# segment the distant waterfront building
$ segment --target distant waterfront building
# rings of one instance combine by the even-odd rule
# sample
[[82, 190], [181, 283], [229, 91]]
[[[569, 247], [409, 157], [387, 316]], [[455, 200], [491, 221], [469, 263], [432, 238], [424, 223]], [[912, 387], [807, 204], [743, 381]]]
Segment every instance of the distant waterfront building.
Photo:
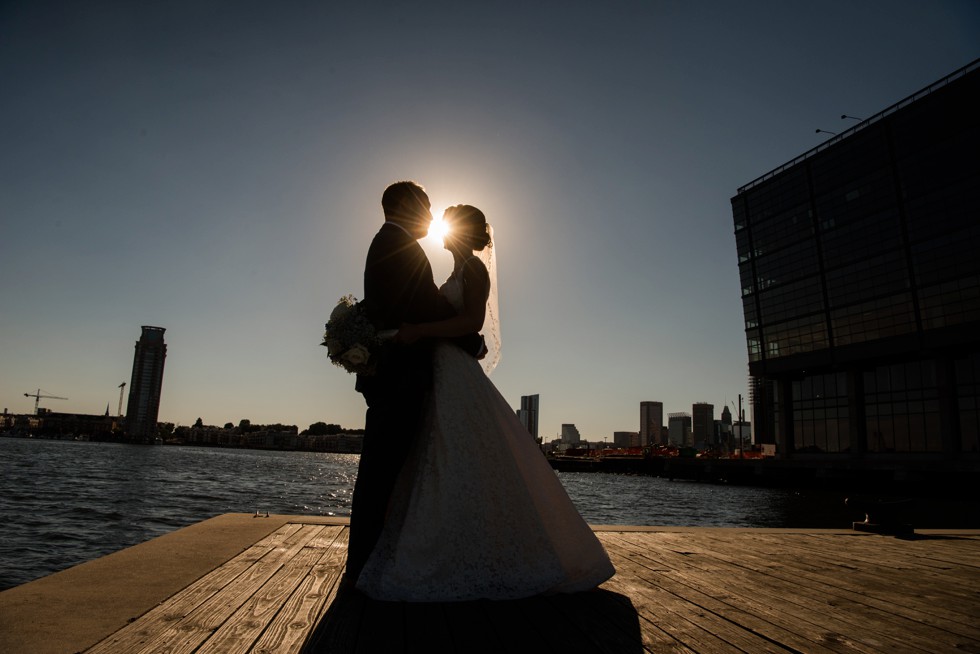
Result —
[[662, 443], [661, 434], [663, 426], [663, 403], [655, 401], [644, 401], [640, 403], [640, 445], [645, 446], [657, 445]]
[[779, 457], [841, 458], [900, 466], [921, 465], [923, 470], [953, 470], [937, 462], [955, 462], [957, 470], [977, 470], [980, 458], [980, 157], [976, 156], [980, 145], [980, 64], [979, 60], [859, 123], [821, 145], [740, 188], [732, 203], [751, 384], [750, 403], [756, 443], [775, 443]]
[[716, 435], [717, 443], [723, 445], [729, 443], [733, 432], [732, 429], [732, 415], [728, 406], [726, 404], [723, 408], [720, 421], [716, 421]]
[[615, 431], [613, 434], [613, 442], [616, 447], [627, 448], [640, 446], [640, 437], [638, 432], [622, 431]]
[[0, 427], [13, 430], [24, 435], [29, 434], [45, 438], [87, 440], [97, 440], [109, 438], [118, 426], [117, 419], [108, 413], [102, 414], [80, 414], [53, 412], [41, 407], [37, 414], [25, 415], [4, 414], [0, 420]]
[[156, 426], [158, 417], [166, 352], [167, 348], [163, 336], [165, 329], [160, 327], [143, 326], [141, 337], [136, 343], [126, 416], [126, 432], [129, 437], [143, 439], [156, 437]]
[[726, 404], [723, 408], [721, 416], [721, 423], [730, 427], [733, 423], [732, 422], [732, 415], [730, 409]]
[[574, 424], [561, 424], [561, 443], [567, 445], [577, 444], [581, 442], [581, 436], [578, 430]]
[[539, 398], [536, 393], [535, 395], [525, 396], [521, 396], [521, 408], [517, 412], [518, 418], [534, 439], [538, 439]]
[[740, 422], [736, 421], [732, 428], [733, 447], [746, 449], [752, 447], [752, 441], [751, 424], [748, 422]]
[[686, 413], [671, 413], [668, 417], [669, 443], [676, 446], [688, 446], [692, 445], [692, 430], [691, 432], [692, 419], [691, 415]]
[[701, 447], [714, 444], [714, 408], [713, 404], [699, 402], [692, 405], [692, 436], [694, 444]]

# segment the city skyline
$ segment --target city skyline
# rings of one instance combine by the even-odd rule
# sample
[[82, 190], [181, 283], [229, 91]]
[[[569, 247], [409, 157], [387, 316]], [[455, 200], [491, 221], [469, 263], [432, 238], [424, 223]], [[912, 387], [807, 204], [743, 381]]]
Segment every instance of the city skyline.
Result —
[[[275, 420], [269, 423], [254, 421], [246, 415], [236, 420], [229, 420], [213, 422], [204, 421], [200, 416], [181, 421], [161, 420], [160, 423], [170, 423], [176, 426], [193, 426], [199, 418], [205, 426], [216, 427], [230, 423], [236, 425], [242, 421], [246, 421], [256, 424], [279, 424], [296, 426], [299, 431], [306, 429], [317, 423], [337, 424], [345, 429], [362, 429], [364, 425], [344, 425], [333, 421], [327, 416], [308, 424], [299, 423], [288, 419]], [[540, 438], [545, 442], [561, 439], [561, 430], [553, 436], [544, 435], [537, 432], [536, 414], [539, 410], [539, 395], [535, 394], [521, 397], [521, 406], [526, 408], [516, 409], [518, 417], [533, 436]], [[661, 415], [660, 429], [666, 427], [667, 423], [662, 420], [663, 412], [663, 403], [655, 401], [642, 401], [639, 405], [641, 412], [641, 419], [636, 430], [614, 429], [607, 434], [588, 434], [580, 436], [583, 441], [601, 442], [605, 439], [612, 439], [617, 432], [625, 432], [634, 433], [639, 437], [643, 436], [643, 417], [646, 405], [658, 405], [658, 410], [651, 415]], [[98, 416], [102, 413], [69, 412], [42, 406], [39, 410], [57, 414], [73, 414]], [[10, 411], [10, 415], [31, 415], [31, 412], [18, 412]], [[655, 445], [660, 436], [658, 432], [651, 444]], [[700, 402], [695, 402], [690, 405], [692, 412]], [[128, 411], [120, 417], [128, 419]], [[670, 412], [679, 415], [683, 413], [691, 415], [685, 412]], [[133, 395], [131, 391], [129, 401], [133, 402]], [[576, 423], [563, 423], [562, 427], [568, 424], [574, 425]], [[721, 419], [715, 419], [713, 423], [718, 423]], [[41, 395], [41, 400], [48, 396]], [[724, 408], [731, 412], [731, 407]], [[655, 421], [647, 424], [654, 425]], [[746, 423], [751, 424], [747, 418]]]
[[[168, 422], [333, 423], [362, 427], [365, 407], [349, 376], [330, 364], [319, 343], [328, 313], [341, 295], [362, 292], [363, 255], [381, 221], [380, 194], [389, 182], [410, 177], [425, 185], [436, 209], [463, 202], [483, 208], [495, 231], [503, 344], [501, 362], [491, 378], [512, 407], [529, 393], [540, 394], [539, 437], [550, 439], [567, 422], [592, 438], [638, 428], [636, 405], [653, 397], [671, 413], [704, 399], [718, 406], [748, 395], [747, 357], [730, 199], [739, 187], [825, 140], [813, 130], [842, 131], [842, 114], [867, 117], [980, 56], [980, 6], [973, 2], [812, 3], [806, 5], [503, 3], [480, 7], [438, 2], [418, 7], [176, 2], [150, 8], [112, 1], [84, 7], [68, 2], [4, 3], [0, 69], [7, 91], [0, 105], [0, 207], [4, 228], [0, 249], [0, 407], [29, 414], [34, 388], [67, 398], [53, 410], [100, 414], [130, 376], [132, 331], [145, 323], [167, 326], [168, 359], [159, 419]], [[447, 276], [452, 261], [436, 242], [425, 241], [438, 284]]]

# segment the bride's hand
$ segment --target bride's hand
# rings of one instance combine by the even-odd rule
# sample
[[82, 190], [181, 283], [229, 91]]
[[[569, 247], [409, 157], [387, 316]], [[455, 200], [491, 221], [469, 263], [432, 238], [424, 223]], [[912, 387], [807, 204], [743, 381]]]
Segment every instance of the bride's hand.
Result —
[[394, 342], [404, 344], [412, 344], [419, 340], [422, 337], [420, 328], [416, 325], [413, 324], [403, 323], [398, 330], [398, 331], [392, 339]]

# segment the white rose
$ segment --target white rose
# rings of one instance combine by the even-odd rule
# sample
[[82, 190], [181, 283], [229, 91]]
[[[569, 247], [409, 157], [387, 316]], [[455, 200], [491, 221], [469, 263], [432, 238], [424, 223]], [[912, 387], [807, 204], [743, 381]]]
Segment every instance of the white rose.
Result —
[[369, 351], [362, 345], [356, 345], [343, 354], [341, 358], [352, 365], [357, 366], [367, 362], [370, 355]]

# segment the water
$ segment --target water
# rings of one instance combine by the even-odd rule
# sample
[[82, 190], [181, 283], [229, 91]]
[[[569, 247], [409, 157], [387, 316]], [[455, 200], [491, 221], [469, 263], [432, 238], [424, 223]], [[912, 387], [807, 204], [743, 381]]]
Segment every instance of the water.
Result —
[[[158, 446], [136, 446], [102, 443], [0, 438], [0, 591], [214, 516], [231, 512], [349, 516], [358, 455]], [[742, 527], [848, 527], [853, 516], [844, 512], [843, 498], [836, 494], [675, 482], [653, 477], [587, 473], [560, 473], [560, 478], [585, 519], [593, 524]]]

